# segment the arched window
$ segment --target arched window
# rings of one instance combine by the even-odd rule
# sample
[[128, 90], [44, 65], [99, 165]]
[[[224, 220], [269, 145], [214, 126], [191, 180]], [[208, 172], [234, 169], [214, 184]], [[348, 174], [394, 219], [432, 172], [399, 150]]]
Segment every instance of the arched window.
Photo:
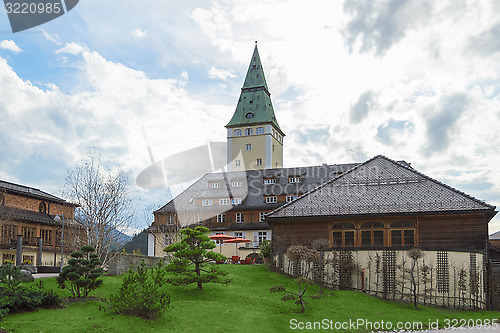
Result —
[[46, 204], [44, 202], [40, 202], [39, 207], [39, 212], [42, 213], [46, 213]]
[[333, 240], [333, 247], [354, 247], [355, 241], [355, 226], [350, 223], [339, 223], [332, 226]]
[[245, 135], [250, 136], [248, 135], [253, 135], [253, 130], [252, 128], [249, 128], [245, 129]]
[[416, 232], [416, 227], [414, 222], [404, 221], [400, 221], [391, 224], [390, 228], [391, 236], [391, 243], [392, 247], [411, 247], [415, 246]]
[[235, 131], [234, 129], [234, 136], [241, 136], [241, 132], [242, 133], [240, 129], [236, 129]]
[[264, 128], [262, 127], [258, 127], [256, 130], [256, 134], [264, 134]]
[[384, 229], [385, 229], [383, 224], [379, 222], [368, 222], [361, 225], [361, 243], [362, 247], [384, 247]]

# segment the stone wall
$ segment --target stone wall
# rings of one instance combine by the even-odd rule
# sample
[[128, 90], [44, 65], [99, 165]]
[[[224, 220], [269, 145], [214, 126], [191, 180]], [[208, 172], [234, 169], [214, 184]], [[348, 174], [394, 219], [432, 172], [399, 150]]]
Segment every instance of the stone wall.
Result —
[[110, 262], [108, 268], [108, 275], [120, 275], [124, 273], [131, 267], [135, 270], [141, 263], [144, 260], [148, 268], [149, 267], [153, 267], [164, 260], [163, 258], [151, 257], [143, 255], [137, 255], [125, 253], [120, 253], [113, 258]]

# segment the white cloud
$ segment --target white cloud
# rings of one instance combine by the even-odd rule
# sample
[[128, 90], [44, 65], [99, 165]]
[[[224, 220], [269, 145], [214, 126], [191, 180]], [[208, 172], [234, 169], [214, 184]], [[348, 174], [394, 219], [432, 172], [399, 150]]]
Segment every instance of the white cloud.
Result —
[[22, 52], [22, 50], [14, 41], [10, 40], [2, 40], [0, 43], [0, 48], [5, 49], [17, 54], [18, 53]]
[[50, 33], [46, 31], [43, 29], [41, 29], [42, 32], [45, 38], [50, 41], [57, 45], [62, 45], [62, 43], [60, 40], [60, 36], [56, 33], [52, 32]]
[[233, 73], [233, 72], [225, 70], [217, 69], [216, 67], [212, 66], [211, 67], [208, 71], [208, 74], [210, 78], [215, 79], [226, 80], [229, 78], [235, 78], [238, 76]]
[[146, 31], [138, 28], [131, 31], [130, 32], [131, 36], [135, 39], [145, 39], [149, 38], [147, 31]]

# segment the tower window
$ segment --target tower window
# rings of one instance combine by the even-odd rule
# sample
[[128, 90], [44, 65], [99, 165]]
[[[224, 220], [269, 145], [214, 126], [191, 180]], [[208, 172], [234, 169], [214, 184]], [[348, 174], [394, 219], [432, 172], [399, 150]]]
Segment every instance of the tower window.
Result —
[[246, 144], [246, 149], [247, 151], [251, 151], [252, 147], [251, 148], [251, 144]]
[[253, 118], [253, 113], [249, 112], [246, 114], [246, 118]]
[[264, 128], [262, 127], [258, 127], [256, 130], [256, 134], [264, 134]]
[[241, 136], [241, 132], [242, 133], [240, 129], [236, 129], [238, 130], [234, 130], [234, 136]]
[[250, 136], [248, 135], [253, 135], [253, 130], [252, 128], [249, 128], [245, 129], [245, 135]]

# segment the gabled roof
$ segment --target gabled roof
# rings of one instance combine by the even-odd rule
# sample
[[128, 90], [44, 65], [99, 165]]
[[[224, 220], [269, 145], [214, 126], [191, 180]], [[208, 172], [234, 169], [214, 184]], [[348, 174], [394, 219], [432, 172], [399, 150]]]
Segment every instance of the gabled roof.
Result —
[[28, 197], [64, 204], [78, 206], [67, 202], [63, 199], [47, 193], [35, 188], [29, 187], [0, 180], [0, 192], [4, 192], [9, 193], [16, 194]]
[[490, 235], [489, 234], [489, 239], [492, 240], [500, 240], [500, 231], [494, 233]]
[[256, 44], [241, 92], [236, 109], [231, 120], [226, 126], [227, 128], [231, 127], [255, 125], [262, 124], [271, 123], [284, 135], [280, 128], [276, 119], [270, 96], [258, 50]]
[[379, 155], [355, 167], [349, 171], [317, 187], [295, 200], [276, 209], [266, 217], [270, 218], [305, 217], [389, 214], [448, 212], [488, 211], [495, 215], [495, 207], [485, 203], [423, 174], [403, 163], [394, 161], [384, 156]]

